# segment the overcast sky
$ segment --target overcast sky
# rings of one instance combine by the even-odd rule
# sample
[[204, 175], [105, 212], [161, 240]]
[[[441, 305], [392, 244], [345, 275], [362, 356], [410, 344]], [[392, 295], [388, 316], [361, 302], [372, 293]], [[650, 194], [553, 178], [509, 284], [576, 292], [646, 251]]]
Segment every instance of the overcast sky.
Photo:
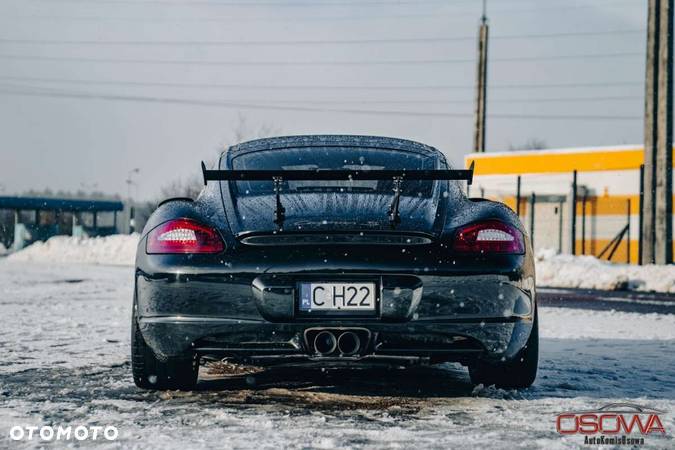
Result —
[[[471, 149], [476, 37], [481, 11], [481, 0], [344, 0], [3, 0], [0, 4], [0, 196], [32, 189], [99, 190], [126, 195], [128, 171], [139, 167], [138, 191], [143, 199], [155, 197], [163, 183], [198, 172], [200, 159], [212, 159], [225, 144], [233, 143], [242, 116], [249, 136], [263, 126], [281, 134], [345, 133], [396, 136], [420, 141], [438, 147], [457, 165]], [[537, 137], [550, 147], [591, 146], [642, 142], [642, 127], [646, 5], [644, 0], [489, 0], [488, 7], [490, 30], [487, 148], [491, 151], [505, 150]]]

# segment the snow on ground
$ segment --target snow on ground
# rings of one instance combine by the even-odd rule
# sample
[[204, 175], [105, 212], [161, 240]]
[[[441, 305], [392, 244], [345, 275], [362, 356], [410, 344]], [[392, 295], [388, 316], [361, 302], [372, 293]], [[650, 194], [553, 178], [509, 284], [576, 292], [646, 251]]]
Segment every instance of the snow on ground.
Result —
[[16, 261], [48, 261], [58, 263], [88, 263], [110, 265], [133, 265], [139, 238], [138, 234], [130, 235], [114, 235], [103, 237], [94, 237], [90, 238], [65, 236], [55, 236], [44, 242], [36, 242], [22, 250], [8, 256], [8, 259]]
[[536, 268], [537, 284], [541, 286], [609, 290], [626, 289], [631, 290], [665, 292], [675, 293], [675, 265], [646, 265], [642, 266], [611, 263], [599, 260], [592, 256], [557, 255], [554, 250], [547, 249], [538, 252], [536, 256]]
[[5, 247], [3, 243], [0, 242], [0, 256], [4, 256], [7, 252], [7, 248]]
[[199, 390], [189, 393], [139, 391], [132, 383], [129, 364], [129, 327], [133, 272], [130, 267], [46, 264], [0, 259], [0, 412], [0, 447], [36, 448], [44, 445], [38, 441], [8, 441], [9, 429], [15, 425], [115, 425], [120, 438], [108, 448], [164, 448], [168, 449], [235, 448], [275, 449], [282, 448], [581, 448], [582, 436], [560, 437], [555, 430], [555, 416], [563, 411], [593, 409], [610, 402], [633, 402], [667, 411], [662, 417], [668, 435], [662, 438], [648, 437], [644, 448], [673, 448], [675, 397], [675, 316], [541, 307], [541, 359], [539, 376], [533, 388], [510, 392], [488, 387], [473, 388], [463, 367], [452, 365], [403, 371], [322, 371], [273, 370], [250, 376], [217, 377], [202, 370]]

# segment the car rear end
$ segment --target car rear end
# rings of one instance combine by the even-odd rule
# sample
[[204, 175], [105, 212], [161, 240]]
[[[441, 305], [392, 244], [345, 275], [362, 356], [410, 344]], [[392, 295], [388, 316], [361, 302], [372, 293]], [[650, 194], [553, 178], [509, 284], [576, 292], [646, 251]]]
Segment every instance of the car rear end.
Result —
[[[518, 220], [503, 204], [465, 199], [457, 182], [437, 181], [412, 185], [400, 198], [401, 224], [392, 224], [386, 219], [392, 201], [391, 184], [287, 184], [281, 197], [285, 211], [284, 224], [273, 225], [274, 196], [269, 183], [223, 182], [209, 184], [196, 202], [177, 201], [166, 204], [153, 215], [140, 242], [137, 260], [135, 318], [140, 335], [160, 361], [190, 356], [224, 358], [260, 365], [368, 366], [373, 364], [402, 365], [456, 361], [469, 365], [517, 360], [530, 339], [535, 321], [534, 271], [529, 246]], [[369, 140], [369, 152], [361, 151], [357, 142], [331, 149], [331, 159], [349, 165], [393, 160], [397, 152], [406, 152], [403, 163], [435, 168], [446, 167], [441, 154], [429, 148], [376, 146]], [[224, 155], [221, 168], [236, 169], [238, 155], [255, 154], [250, 163], [259, 165], [268, 152], [276, 152], [273, 165], [282, 165], [279, 149], [252, 147]], [[299, 151], [296, 141], [285, 166], [317, 164], [316, 153], [326, 156], [326, 145], [306, 145], [311, 152]], [[373, 155], [387, 151], [385, 158]]]

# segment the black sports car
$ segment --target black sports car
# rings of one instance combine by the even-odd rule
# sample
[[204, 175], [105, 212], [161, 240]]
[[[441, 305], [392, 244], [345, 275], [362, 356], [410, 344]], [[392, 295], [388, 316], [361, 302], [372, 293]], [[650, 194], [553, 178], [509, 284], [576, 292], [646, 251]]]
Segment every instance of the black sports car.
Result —
[[139, 387], [153, 389], [190, 389], [196, 384], [200, 359], [208, 356], [257, 365], [311, 365], [323, 367], [430, 364], [453, 361], [468, 365], [472, 382], [508, 387], [526, 387], [534, 383], [538, 362], [538, 336], [534, 264], [529, 240], [517, 216], [504, 204], [464, 196], [462, 179], [470, 184], [474, 169], [450, 170], [442, 153], [431, 147], [407, 140], [359, 136], [296, 136], [255, 140], [233, 146], [221, 155], [217, 168], [207, 170], [202, 163], [205, 188], [196, 200], [179, 198], [163, 201], [146, 224], [137, 252], [132, 330], [132, 364], [134, 381]]

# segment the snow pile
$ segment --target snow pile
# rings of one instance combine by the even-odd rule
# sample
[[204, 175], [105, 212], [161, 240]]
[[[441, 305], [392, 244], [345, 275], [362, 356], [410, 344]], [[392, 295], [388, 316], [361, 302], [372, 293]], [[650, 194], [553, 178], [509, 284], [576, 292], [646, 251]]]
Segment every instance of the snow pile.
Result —
[[56, 263], [81, 263], [115, 265], [134, 265], [136, 250], [139, 238], [138, 234], [130, 235], [114, 235], [103, 237], [86, 238], [82, 237], [56, 236], [51, 238], [45, 242], [37, 242], [19, 251], [8, 256], [7, 260], [18, 261], [28, 261]]
[[7, 250], [5, 246], [0, 241], [0, 256], [4, 256], [7, 252]]
[[538, 252], [536, 256], [536, 267], [537, 285], [549, 287], [562, 287], [607, 290], [631, 290], [665, 292], [675, 293], [675, 265], [648, 265], [642, 266], [623, 264], [617, 264], [599, 260], [592, 256], [557, 255], [554, 250], [545, 249]]
[[[597, 311], [585, 309], [561, 308], [547, 307], [540, 317], [540, 337], [544, 339], [552, 339], [568, 341], [573, 340], [623, 340], [627, 342], [646, 341], [675, 341], [675, 314], [641, 313], [617, 311]], [[620, 324], [631, 324], [625, 326]], [[573, 322], [574, 326], [570, 326]]]

